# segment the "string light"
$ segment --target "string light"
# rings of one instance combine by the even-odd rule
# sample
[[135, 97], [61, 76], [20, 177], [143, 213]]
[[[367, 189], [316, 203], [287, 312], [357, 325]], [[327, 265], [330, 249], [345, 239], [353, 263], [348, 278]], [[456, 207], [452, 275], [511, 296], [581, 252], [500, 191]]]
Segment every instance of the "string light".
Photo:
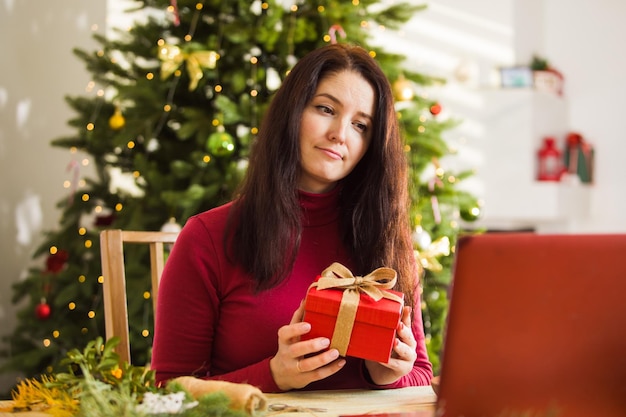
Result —
[[96, 314], [93, 310], [90, 310], [87, 315], [91, 319], [95, 318]]
[[80, 275], [78, 278], [79, 283], [84, 283], [86, 280], [86, 276], [84, 275]]
[[51, 246], [49, 250], [49, 253], [52, 255], [56, 254], [58, 250], [59, 249], [55, 246]]
[[92, 244], [92, 240], [86, 240], [84, 244], [85, 247], [89, 249], [90, 247], [91, 249], [93, 242]]
[[101, 274], [97, 279], [97, 281], [99, 284], [103, 284], [104, 282], [104, 278]]
[[76, 306], [77, 305], [73, 302], [70, 302], [68, 305], [68, 309], [71, 311], [75, 310]]
[[44, 347], [48, 348], [51, 344], [51, 343], [50, 339], [46, 338], [42, 341]]

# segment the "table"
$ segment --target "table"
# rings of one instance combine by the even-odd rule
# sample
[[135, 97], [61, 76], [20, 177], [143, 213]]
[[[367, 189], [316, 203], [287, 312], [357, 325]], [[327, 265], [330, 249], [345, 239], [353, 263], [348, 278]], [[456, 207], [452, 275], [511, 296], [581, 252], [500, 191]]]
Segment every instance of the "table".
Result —
[[[266, 394], [269, 404], [283, 404], [287, 406], [285, 410], [279, 411], [269, 411], [263, 416], [270, 417], [334, 417], [364, 414], [395, 413], [414, 413], [412, 417], [435, 417], [436, 395], [431, 386], [413, 387], [385, 390], [339, 390], [317, 391], [294, 391], [276, 394]], [[19, 413], [6, 413], [0, 412], [0, 417], [50, 417], [50, 414], [32, 411]], [[8, 404], [6, 402], [0, 401], [0, 406]]]
[[[364, 414], [397, 413], [415, 412], [414, 417], [434, 417], [436, 396], [431, 386], [413, 387], [385, 390], [350, 390], [328, 391], [300, 391], [275, 394], [266, 394], [270, 405], [278, 403], [293, 407], [301, 411], [270, 413], [283, 417], [307, 416], [322, 417], [334, 417]], [[315, 409], [324, 409], [327, 411], [319, 411]]]

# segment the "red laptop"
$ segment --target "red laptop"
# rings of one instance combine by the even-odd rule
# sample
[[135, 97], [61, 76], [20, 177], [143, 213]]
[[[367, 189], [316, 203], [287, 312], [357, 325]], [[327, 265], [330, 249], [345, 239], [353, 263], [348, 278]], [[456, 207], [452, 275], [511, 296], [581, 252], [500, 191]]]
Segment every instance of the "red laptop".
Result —
[[626, 417], [626, 235], [545, 235], [530, 233], [488, 233], [459, 238], [456, 250], [450, 306], [447, 322], [436, 416], [454, 417]]

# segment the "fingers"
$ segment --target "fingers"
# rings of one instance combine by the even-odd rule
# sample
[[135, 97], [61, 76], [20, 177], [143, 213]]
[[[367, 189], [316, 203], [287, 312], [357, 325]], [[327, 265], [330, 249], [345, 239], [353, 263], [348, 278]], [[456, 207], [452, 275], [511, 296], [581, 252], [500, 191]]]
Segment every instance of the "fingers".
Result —
[[[321, 338], [315, 344], [316, 348], [315, 354], [312, 353], [301, 357], [298, 360], [298, 370], [302, 373], [315, 371], [328, 365], [339, 358], [339, 353], [337, 349], [327, 349], [330, 343], [329, 339]], [[325, 346], [320, 349], [317, 349], [320, 346]]]
[[280, 348], [275, 357], [270, 360], [270, 367], [275, 381], [278, 387], [284, 390], [304, 387], [311, 382], [325, 378], [339, 371], [345, 364], [345, 359], [339, 357], [338, 351], [334, 349], [323, 350], [328, 348], [329, 342], [327, 338], [318, 338], [294, 343], [287, 346], [282, 351]]
[[303, 335], [307, 333], [311, 330], [311, 325], [306, 322], [296, 321], [298, 322], [293, 322], [288, 325], [280, 327], [278, 331], [279, 345], [281, 342], [286, 343], [292, 343], [298, 340]]
[[337, 372], [345, 365], [346, 361], [344, 358], [340, 358], [337, 349], [331, 349], [331, 350], [321, 353], [315, 356], [299, 359], [296, 363], [296, 368], [300, 374], [304, 383], [302, 387], [309, 384], [311, 382], [326, 378]]
[[396, 347], [399, 341], [407, 345], [414, 351], [417, 345], [417, 343], [413, 334], [411, 324], [411, 307], [405, 306], [403, 310], [402, 315], [400, 322], [396, 331], [397, 340], [396, 341]]
[[278, 331], [278, 350], [276, 354], [270, 361], [270, 368], [277, 386], [283, 390], [302, 388], [311, 382], [325, 378], [339, 371], [345, 365], [345, 359], [339, 357], [337, 349], [329, 349], [330, 339], [323, 337], [319, 337], [301, 341], [302, 336], [308, 333], [311, 329], [311, 324], [302, 321], [304, 313], [304, 302], [300, 306], [293, 314], [290, 324], [281, 327]]

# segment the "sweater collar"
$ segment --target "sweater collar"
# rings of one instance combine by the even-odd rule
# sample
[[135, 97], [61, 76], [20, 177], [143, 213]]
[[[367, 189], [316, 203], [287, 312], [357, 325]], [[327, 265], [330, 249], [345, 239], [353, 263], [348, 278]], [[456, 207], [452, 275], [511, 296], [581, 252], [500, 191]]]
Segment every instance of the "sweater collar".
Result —
[[302, 209], [302, 219], [304, 227], [309, 227], [320, 226], [334, 222], [339, 218], [339, 200], [341, 193], [341, 187], [337, 186], [332, 190], [326, 193], [319, 194], [307, 192], [300, 190], [298, 192], [300, 205]]

